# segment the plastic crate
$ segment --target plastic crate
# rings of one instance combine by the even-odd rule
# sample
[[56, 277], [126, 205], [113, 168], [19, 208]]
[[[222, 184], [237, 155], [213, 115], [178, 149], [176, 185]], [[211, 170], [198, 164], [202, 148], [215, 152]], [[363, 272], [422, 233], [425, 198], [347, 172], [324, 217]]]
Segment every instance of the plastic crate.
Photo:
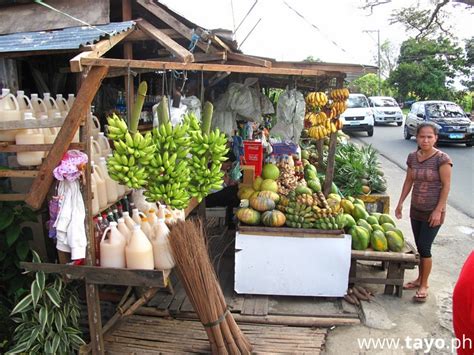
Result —
[[273, 152], [272, 150], [272, 155], [292, 155], [297, 153], [297, 148], [298, 148], [296, 144], [289, 142], [291, 143], [276, 143], [272, 144]]

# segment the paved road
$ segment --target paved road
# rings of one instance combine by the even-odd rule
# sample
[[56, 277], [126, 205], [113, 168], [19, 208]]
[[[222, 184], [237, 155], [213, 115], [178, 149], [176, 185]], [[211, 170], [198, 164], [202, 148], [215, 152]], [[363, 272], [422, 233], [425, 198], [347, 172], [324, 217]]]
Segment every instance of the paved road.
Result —
[[[448, 203], [452, 206], [467, 214], [469, 217], [474, 218], [474, 148], [468, 148], [464, 145], [453, 145], [443, 145], [439, 148], [450, 156], [454, 163], [451, 188]], [[416, 149], [416, 142], [414, 138], [407, 142], [403, 137], [402, 127], [398, 127], [394, 125], [376, 126], [373, 137], [367, 137], [366, 132], [355, 133], [351, 133], [351, 138], [366, 144], [371, 144], [384, 156], [404, 169], [406, 168], [406, 158], [408, 154]], [[403, 183], [404, 176], [400, 176], [400, 190]]]

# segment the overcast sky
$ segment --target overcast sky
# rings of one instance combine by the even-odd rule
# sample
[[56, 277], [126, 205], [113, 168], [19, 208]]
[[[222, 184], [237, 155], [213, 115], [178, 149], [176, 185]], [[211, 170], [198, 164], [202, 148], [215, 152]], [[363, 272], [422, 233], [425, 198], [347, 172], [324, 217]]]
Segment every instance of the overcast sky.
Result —
[[[390, 4], [375, 7], [374, 14], [369, 16], [369, 11], [360, 9], [363, 0], [260, 0], [236, 33], [236, 39], [241, 43], [261, 17], [261, 21], [242, 46], [244, 53], [274, 58], [278, 60], [299, 61], [311, 56], [329, 62], [375, 64], [374, 57], [377, 52], [377, 33], [364, 33], [365, 30], [380, 30], [381, 43], [387, 39], [398, 46], [408, 37], [400, 25], [389, 25], [390, 12], [396, 7]], [[167, 6], [200, 26], [210, 29], [217, 28], [234, 29], [231, 0], [159, 0]], [[451, 15], [450, 22], [458, 37], [464, 39], [474, 36], [474, 26], [472, 22], [474, 10], [466, 11], [464, 5], [454, 6], [448, 4]], [[235, 27], [239, 24], [255, 0], [233, 0]], [[429, 0], [393, 0], [397, 7], [415, 4], [421, 8], [429, 6]], [[304, 16], [306, 20], [301, 18], [284, 4], [285, 2]], [[315, 24], [318, 30], [310, 25]]]

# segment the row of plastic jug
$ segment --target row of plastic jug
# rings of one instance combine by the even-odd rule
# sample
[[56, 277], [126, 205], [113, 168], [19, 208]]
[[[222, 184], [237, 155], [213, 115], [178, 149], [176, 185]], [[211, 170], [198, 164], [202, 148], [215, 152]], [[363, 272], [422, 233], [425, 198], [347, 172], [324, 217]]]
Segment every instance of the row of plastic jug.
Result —
[[149, 211], [149, 217], [144, 216], [140, 218], [138, 210], [133, 209], [133, 218], [129, 216], [128, 212], [123, 212], [123, 217], [116, 222], [110, 222], [109, 226], [103, 233], [100, 244], [100, 263], [102, 267], [139, 269], [148, 269], [167, 270], [172, 269], [175, 265], [169, 244], [169, 230], [164, 219], [157, 219], [153, 210]]
[[92, 215], [96, 215], [110, 204], [115, 203], [121, 197], [128, 193], [131, 189], [118, 183], [109, 176], [105, 157], [100, 157], [97, 162], [93, 161], [91, 163], [93, 170], [91, 177], [91, 188], [93, 196], [92, 201]]

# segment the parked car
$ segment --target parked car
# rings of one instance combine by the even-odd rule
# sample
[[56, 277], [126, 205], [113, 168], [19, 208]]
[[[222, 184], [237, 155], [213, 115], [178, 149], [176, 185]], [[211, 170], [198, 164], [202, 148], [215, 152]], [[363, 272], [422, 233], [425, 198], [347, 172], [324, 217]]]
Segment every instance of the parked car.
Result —
[[381, 96], [372, 96], [367, 99], [369, 99], [369, 103], [373, 110], [375, 122], [375, 126], [379, 123], [395, 123], [399, 126], [401, 126], [403, 122], [403, 115], [401, 110], [398, 104], [395, 99], [391, 97]]
[[347, 107], [346, 111], [342, 113], [340, 117], [343, 123], [343, 128], [342, 128], [344, 132], [359, 131], [363, 131], [367, 132], [368, 136], [373, 136], [374, 130], [374, 115], [372, 110], [370, 107], [369, 102], [366, 96], [362, 94], [350, 94], [347, 103]]
[[474, 128], [474, 124], [460, 106], [455, 103], [447, 101], [421, 101], [413, 104], [410, 111], [407, 115], [404, 128], [404, 138], [408, 140], [412, 137], [416, 135], [416, 129], [419, 124], [426, 121], [433, 122], [437, 127], [439, 131], [438, 142], [444, 142], [465, 143], [468, 147], [472, 147], [474, 142], [474, 137], [473, 132]]

